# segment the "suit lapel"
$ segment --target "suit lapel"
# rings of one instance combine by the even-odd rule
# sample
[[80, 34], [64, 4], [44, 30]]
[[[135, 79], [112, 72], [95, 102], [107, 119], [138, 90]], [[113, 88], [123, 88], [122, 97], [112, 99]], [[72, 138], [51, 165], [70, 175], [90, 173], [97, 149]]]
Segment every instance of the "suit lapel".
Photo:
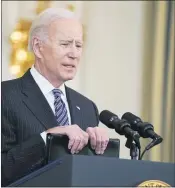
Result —
[[71, 119], [72, 124], [76, 124], [80, 126], [82, 128], [83, 128], [82, 115], [81, 106], [79, 101], [78, 100], [76, 95], [74, 95], [74, 93], [71, 89], [66, 86], [65, 85], [66, 91], [66, 93], [69, 106], [70, 111]]
[[46, 129], [52, 128], [53, 127], [57, 125], [56, 119], [51, 108], [40, 89], [36, 83], [31, 75], [29, 69], [26, 74], [22, 77], [21, 82], [22, 80], [22, 85], [23, 101], [24, 103], [29, 109], [33, 114], [41, 123], [45, 128]]

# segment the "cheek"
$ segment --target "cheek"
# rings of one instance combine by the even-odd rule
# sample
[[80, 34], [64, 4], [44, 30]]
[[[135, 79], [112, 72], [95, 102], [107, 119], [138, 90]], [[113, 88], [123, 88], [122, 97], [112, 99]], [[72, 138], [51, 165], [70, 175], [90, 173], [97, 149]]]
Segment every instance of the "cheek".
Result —
[[52, 51], [52, 49], [50, 48], [45, 48], [47, 47], [43, 48], [42, 53], [42, 54], [44, 60], [49, 61], [50, 58], [51, 60], [52, 55], [51, 57]]
[[80, 50], [77, 54], [78, 59], [80, 59], [82, 55], [82, 50]]
[[51, 53], [53, 58], [58, 60], [59, 59], [63, 59], [67, 54], [68, 53], [66, 49], [58, 48], [54, 48], [52, 52], [53, 53]]

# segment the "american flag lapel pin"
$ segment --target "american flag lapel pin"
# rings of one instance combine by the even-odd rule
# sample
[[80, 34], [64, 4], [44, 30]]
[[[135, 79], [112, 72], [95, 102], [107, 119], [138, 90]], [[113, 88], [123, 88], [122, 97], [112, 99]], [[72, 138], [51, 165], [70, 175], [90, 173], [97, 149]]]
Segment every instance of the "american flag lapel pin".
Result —
[[80, 107], [78, 106], [75, 107], [79, 110], [80, 110]]

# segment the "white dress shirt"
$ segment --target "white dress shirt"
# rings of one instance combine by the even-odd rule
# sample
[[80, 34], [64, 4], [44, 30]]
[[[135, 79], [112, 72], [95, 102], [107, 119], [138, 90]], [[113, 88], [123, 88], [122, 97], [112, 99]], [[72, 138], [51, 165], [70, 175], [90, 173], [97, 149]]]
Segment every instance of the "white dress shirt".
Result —
[[[54, 100], [54, 96], [52, 92], [53, 89], [56, 89], [48, 80], [37, 71], [33, 65], [30, 71], [35, 81], [39, 87], [41, 91], [45, 97], [53, 112], [55, 115]], [[63, 101], [64, 102], [67, 110], [69, 122], [70, 125], [71, 123], [71, 119], [70, 112], [66, 95], [65, 86], [63, 83], [59, 88], [56, 88], [59, 89], [63, 92], [62, 93], [61, 97]], [[46, 132], [42, 132], [44, 133], [41, 133], [41, 135], [43, 139], [45, 142], [46, 144]]]

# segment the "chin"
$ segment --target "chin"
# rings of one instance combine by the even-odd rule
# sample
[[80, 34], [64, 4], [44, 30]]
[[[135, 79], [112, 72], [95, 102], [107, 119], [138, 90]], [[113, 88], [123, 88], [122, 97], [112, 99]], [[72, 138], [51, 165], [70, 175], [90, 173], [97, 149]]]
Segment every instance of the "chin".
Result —
[[63, 79], [65, 81], [69, 81], [74, 79], [75, 75], [66, 75], [68, 76], [64, 76]]
[[75, 76], [77, 71], [75, 70], [77, 69], [69, 69], [71, 70], [65, 69], [63, 69], [59, 71], [58, 70], [57, 74], [60, 80], [62, 80], [64, 82], [71, 80], [73, 80]]

